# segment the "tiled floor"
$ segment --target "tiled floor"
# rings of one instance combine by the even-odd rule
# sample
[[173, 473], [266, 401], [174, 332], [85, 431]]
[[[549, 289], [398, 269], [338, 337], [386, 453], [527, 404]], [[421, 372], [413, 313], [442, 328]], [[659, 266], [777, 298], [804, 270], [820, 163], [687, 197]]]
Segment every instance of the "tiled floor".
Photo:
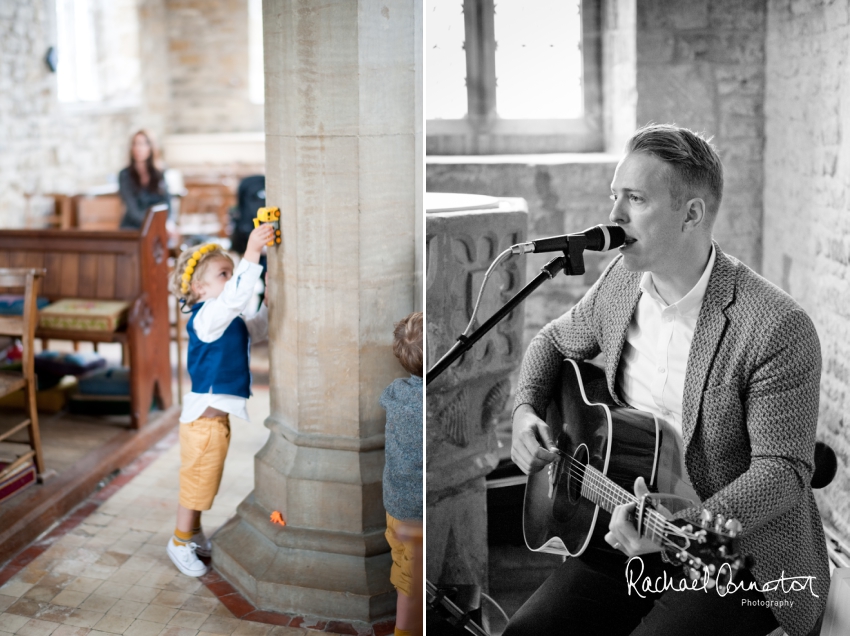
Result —
[[[332, 625], [310, 617], [290, 620], [283, 615], [254, 612], [277, 625], [237, 618], [228, 606], [243, 617], [253, 609], [213, 572], [202, 580], [182, 576], [166, 557], [165, 546], [174, 529], [178, 484], [179, 449], [175, 432], [133, 464], [142, 467], [136, 476], [120, 475], [114, 484], [85, 502], [64, 524], [72, 529], [59, 528], [31, 548], [19, 563], [27, 563], [0, 587], [0, 636], [101, 636], [112, 633], [128, 636], [201, 636], [212, 634], [243, 636], [302, 636], [308, 634], [327, 634]], [[253, 398], [248, 402], [252, 423], [233, 418], [231, 445], [219, 493], [212, 509], [203, 515], [203, 526], [209, 535], [235, 513], [236, 506], [253, 489], [253, 457], [267, 439], [268, 431], [262, 424], [268, 413], [268, 389], [255, 384]]]

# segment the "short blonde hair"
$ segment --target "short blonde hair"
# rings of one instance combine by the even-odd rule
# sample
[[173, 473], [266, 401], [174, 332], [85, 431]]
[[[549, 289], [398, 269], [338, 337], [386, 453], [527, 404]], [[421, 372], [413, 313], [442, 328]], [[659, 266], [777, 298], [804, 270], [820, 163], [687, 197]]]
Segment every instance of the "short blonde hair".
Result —
[[423, 374], [423, 312], [414, 312], [395, 324], [394, 333], [393, 352], [403, 367], [410, 373], [421, 378]]
[[635, 132], [626, 145], [626, 153], [644, 153], [654, 156], [669, 166], [671, 171], [669, 182], [671, 196], [678, 207], [694, 195], [704, 197], [707, 212], [715, 218], [720, 206], [724, 187], [723, 166], [716, 149], [705, 136], [685, 128], [666, 124], [648, 124]]
[[[169, 291], [176, 296], [179, 300], [184, 301], [187, 307], [191, 307], [199, 301], [198, 295], [191, 287], [191, 281], [201, 277], [211, 262], [218, 259], [226, 259], [232, 263], [232, 259], [223, 249], [220, 245], [214, 244], [206, 244], [208, 245], [191, 247], [183, 251], [178, 258], [169, 281]], [[196, 264], [190, 265], [189, 260], [195, 260]], [[188, 279], [184, 278], [184, 274], [188, 274]], [[183, 283], [188, 283], [185, 289]]]

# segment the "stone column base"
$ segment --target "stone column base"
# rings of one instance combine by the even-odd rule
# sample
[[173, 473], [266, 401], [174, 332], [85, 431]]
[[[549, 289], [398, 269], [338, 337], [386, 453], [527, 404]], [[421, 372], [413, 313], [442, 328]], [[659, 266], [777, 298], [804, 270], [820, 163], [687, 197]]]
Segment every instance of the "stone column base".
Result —
[[488, 572], [486, 485], [485, 479], [481, 477], [464, 484], [463, 490], [435, 501], [429, 501], [426, 507], [428, 547], [426, 555], [426, 573], [428, 580], [435, 584], [479, 584], [486, 593], [488, 586]]
[[387, 580], [392, 562], [384, 540], [384, 528], [359, 534], [272, 525], [269, 519], [271, 513], [256, 502], [252, 493], [238, 506], [237, 513], [213, 537], [212, 561], [215, 569], [255, 605], [264, 610], [287, 613], [308, 614], [330, 618], [371, 622], [395, 613], [396, 593]]

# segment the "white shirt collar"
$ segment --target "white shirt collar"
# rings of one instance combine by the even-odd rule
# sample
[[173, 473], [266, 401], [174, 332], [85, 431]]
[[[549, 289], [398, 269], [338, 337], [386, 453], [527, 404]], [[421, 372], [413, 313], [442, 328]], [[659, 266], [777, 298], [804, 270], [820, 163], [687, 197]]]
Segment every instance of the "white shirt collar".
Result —
[[708, 284], [716, 259], [716, 251], [712, 243], [709, 260], [701, 277], [694, 287], [680, 300], [668, 306], [658, 293], [653, 280], [651, 272], [644, 272], [640, 282], [640, 288], [662, 306], [664, 311], [669, 310], [684, 315], [699, 311], [707, 289]]

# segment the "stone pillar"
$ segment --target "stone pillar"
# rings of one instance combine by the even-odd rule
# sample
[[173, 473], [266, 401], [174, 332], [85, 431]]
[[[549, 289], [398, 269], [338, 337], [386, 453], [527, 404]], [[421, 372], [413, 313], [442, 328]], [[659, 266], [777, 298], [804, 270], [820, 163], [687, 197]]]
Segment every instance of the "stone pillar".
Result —
[[[417, 174], [416, 148], [421, 147], [414, 82], [423, 59], [415, 44], [422, 27], [422, 2], [356, 0], [265, 0], [263, 9], [266, 87], [266, 126], [267, 204], [281, 208], [283, 244], [270, 250], [270, 393], [269, 440], [255, 458], [255, 489], [214, 539], [213, 563], [222, 575], [262, 609], [368, 622], [395, 612], [395, 593], [389, 581], [391, 559], [384, 536], [385, 524], [381, 484], [384, 461], [384, 413], [377, 400], [392, 379], [406, 375], [391, 352], [393, 324], [415, 307], [415, 233]], [[281, 511], [287, 526], [272, 525], [268, 518], [273, 510]]]
[[637, 90], [636, 85], [637, 63], [636, 40], [636, 8], [637, 0], [605, 0], [602, 4], [602, 31], [603, 118], [605, 145], [605, 151], [619, 157], [622, 153], [626, 143], [636, 129]]
[[[487, 590], [487, 521], [485, 477], [498, 463], [495, 423], [511, 395], [510, 373], [518, 366], [523, 352], [522, 339], [524, 309], [520, 306], [427, 387], [426, 444], [426, 510], [427, 528], [426, 577], [434, 584], [476, 584]], [[428, 194], [426, 206], [426, 243], [427, 360], [430, 368], [454, 343], [467, 325], [484, 275], [493, 260], [509, 246], [526, 240], [527, 208], [524, 199], [498, 199], [473, 195]], [[479, 326], [525, 284], [525, 259], [515, 257], [496, 269], [486, 288], [477, 317]]]

